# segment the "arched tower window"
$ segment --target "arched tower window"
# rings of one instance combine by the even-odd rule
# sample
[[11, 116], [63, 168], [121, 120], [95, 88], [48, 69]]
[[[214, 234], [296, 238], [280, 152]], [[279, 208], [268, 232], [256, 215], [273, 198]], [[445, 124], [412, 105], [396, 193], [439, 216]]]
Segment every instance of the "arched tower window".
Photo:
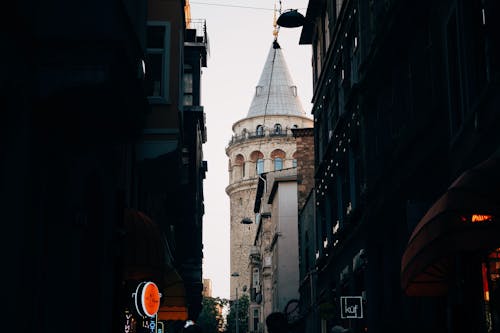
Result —
[[280, 158], [278, 157], [274, 159], [274, 169], [275, 171], [282, 170], [283, 168], [283, 162], [282, 158]]
[[240, 179], [245, 177], [245, 166], [244, 159], [243, 155], [239, 154], [238, 154], [235, 159], [234, 166], [234, 171], [232, 172], [235, 172], [234, 177], [234, 179]]
[[264, 171], [264, 159], [260, 158], [262, 159], [258, 159], [256, 165], [256, 171], [258, 175], [262, 174]]
[[[255, 163], [255, 170], [256, 174], [260, 174], [264, 172], [264, 156], [262, 152], [258, 151], [253, 151], [250, 156], [250, 160]], [[255, 175], [251, 175], [249, 176], [253, 176]]]
[[285, 152], [283, 150], [279, 149], [275, 149], [275, 150], [271, 152], [271, 159], [273, 159], [274, 165], [274, 171], [283, 169], [283, 162], [286, 156]]
[[297, 152], [293, 153], [292, 158], [292, 166], [296, 168], [297, 166], [297, 153], [295, 153]]
[[274, 125], [274, 134], [276, 134], [277, 135], [282, 134], [282, 128], [281, 124], [278, 123]]
[[262, 125], [258, 125], [256, 128], [256, 135], [259, 136], [263, 136], [264, 134], [264, 129]]

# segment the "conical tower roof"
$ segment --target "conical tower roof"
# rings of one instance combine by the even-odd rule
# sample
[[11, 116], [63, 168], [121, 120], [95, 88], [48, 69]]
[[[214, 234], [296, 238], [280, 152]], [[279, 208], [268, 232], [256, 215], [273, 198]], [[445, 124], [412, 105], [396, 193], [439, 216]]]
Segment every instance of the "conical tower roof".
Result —
[[280, 46], [277, 41], [274, 41], [268, 54], [267, 59], [265, 64], [256, 89], [255, 94], [248, 112], [247, 118], [268, 115], [283, 115], [306, 116], [301, 102], [297, 94], [297, 88], [293, 82], [286, 63]]

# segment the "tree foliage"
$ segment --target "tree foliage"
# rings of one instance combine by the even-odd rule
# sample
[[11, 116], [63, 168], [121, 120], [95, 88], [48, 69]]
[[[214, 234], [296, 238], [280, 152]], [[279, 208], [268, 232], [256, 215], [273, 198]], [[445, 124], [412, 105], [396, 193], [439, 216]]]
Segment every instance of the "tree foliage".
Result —
[[242, 297], [238, 299], [238, 302], [234, 301], [230, 301], [230, 307], [229, 312], [227, 316], [227, 320], [226, 333], [236, 333], [236, 306], [238, 309], [238, 333], [248, 333], [248, 320], [249, 298], [247, 295], [243, 295]]
[[203, 333], [213, 333], [222, 332], [224, 329], [224, 319], [222, 313], [223, 308], [227, 305], [228, 301], [226, 299], [218, 298], [204, 297], [202, 301], [202, 309], [199, 316], [197, 320], [197, 324], [203, 328]]

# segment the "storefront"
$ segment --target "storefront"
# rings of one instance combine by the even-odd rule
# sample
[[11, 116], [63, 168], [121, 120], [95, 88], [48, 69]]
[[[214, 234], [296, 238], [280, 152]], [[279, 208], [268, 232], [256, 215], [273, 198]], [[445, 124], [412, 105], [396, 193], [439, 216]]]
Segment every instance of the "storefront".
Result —
[[125, 232], [123, 242], [123, 272], [122, 315], [123, 329], [124, 333], [164, 333], [173, 324], [187, 319], [186, 293], [182, 279], [173, 266], [170, 253], [165, 239], [162, 232], [154, 222], [142, 212], [134, 210], [126, 210], [124, 216], [124, 228]]
[[446, 299], [447, 309], [446, 326], [449, 332], [500, 332], [500, 320], [499, 316], [500, 296], [497, 297], [500, 272], [500, 157], [495, 155], [463, 173], [431, 207], [417, 225], [412, 234], [402, 258], [401, 267], [401, 278], [402, 288], [408, 296], [421, 296], [442, 297]]

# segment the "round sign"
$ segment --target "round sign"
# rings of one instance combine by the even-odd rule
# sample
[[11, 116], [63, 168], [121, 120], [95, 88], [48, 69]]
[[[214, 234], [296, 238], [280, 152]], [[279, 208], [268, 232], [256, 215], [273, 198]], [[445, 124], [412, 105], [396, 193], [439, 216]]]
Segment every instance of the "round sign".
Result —
[[135, 303], [136, 309], [139, 314], [143, 316], [154, 317], [158, 311], [160, 306], [160, 299], [161, 295], [158, 288], [156, 284], [152, 282], [141, 282], [138, 286], [135, 293]]

